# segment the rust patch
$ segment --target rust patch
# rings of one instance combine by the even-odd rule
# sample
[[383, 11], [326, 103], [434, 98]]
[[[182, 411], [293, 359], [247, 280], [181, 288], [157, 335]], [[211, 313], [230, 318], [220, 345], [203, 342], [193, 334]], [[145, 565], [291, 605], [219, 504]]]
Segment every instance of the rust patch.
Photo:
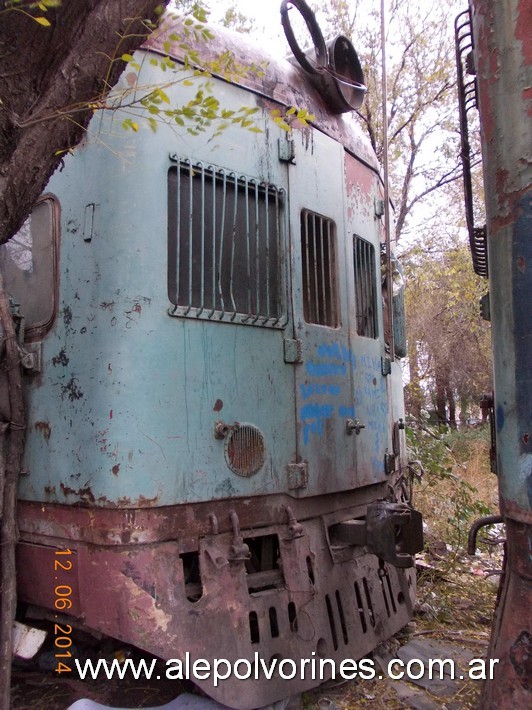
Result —
[[500, 209], [504, 210], [508, 209], [508, 193], [507, 195], [509, 174], [508, 170], [500, 168], [496, 172], [495, 176], [497, 199]]
[[524, 257], [520, 255], [517, 259], [517, 267], [519, 271], [523, 274], [525, 273], [526, 267], [526, 261]]
[[153, 498], [147, 498], [141, 495], [137, 500], [133, 500], [126, 496], [119, 498], [116, 503], [116, 507], [121, 508], [133, 508], [137, 506], [142, 507], [153, 507], [157, 506], [158, 500], [158, 495]]
[[96, 440], [99, 445], [100, 443], [100, 451], [105, 453], [106, 451], [107, 453], [107, 446], [108, 442], [107, 437], [108, 430], [107, 429], [102, 431], [97, 432], [96, 436]]
[[532, 117], [532, 87], [528, 87], [522, 90], [522, 100], [525, 105], [530, 102], [531, 102], [531, 104], [528, 109], [528, 115]]
[[142, 308], [140, 304], [138, 303], [137, 303], [133, 306], [132, 311], [140, 314], [142, 312]]
[[522, 210], [518, 204], [527, 194], [529, 188], [527, 186], [521, 190], [515, 191], [504, 195], [498, 194], [498, 205], [504, 212], [504, 214], [500, 214], [493, 219], [491, 225], [492, 233], [494, 233], [500, 229], [511, 225], [521, 216]]
[[520, 0], [518, 7], [518, 19], [515, 25], [516, 30], [515, 35], [516, 39], [520, 40], [522, 44], [522, 54], [525, 66], [532, 64], [532, 43], [530, 43], [530, 24], [532, 19], [530, 9], [530, 3], [525, 0]]
[[527, 433], [525, 433], [523, 437], [523, 440], [526, 446], [527, 445], [529, 444], [529, 434]]
[[69, 364], [69, 359], [66, 354], [64, 347], [59, 353], [57, 356], [52, 357], [52, 363], [54, 366], [61, 365], [65, 366]]
[[532, 690], [532, 635], [527, 631], [523, 630], [518, 637], [510, 649], [510, 661], [523, 688], [527, 690]]
[[41, 432], [43, 435], [45, 440], [48, 441], [51, 435], [51, 425], [46, 421], [37, 421], [34, 426], [35, 430]]
[[213, 411], [218, 412], [222, 410], [223, 406], [223, 402], [221, 399], [217, 399], [213, 407]]
[[112, 468], [112, 473], [117, 477], [120, 470], [120, 464], [115, 464]]
[[76, 490], [68, 486], [61, 482], [60, 487], [65, 497], [71, 496], [76, 496], [80, 498], [83, 502], [95, 503], [95, 498], [93, 494], [90, 486], [83, 487]]
[[113, 410], [110, 410], [109, 417], [109, 419], [112, 419], [113, 417]]

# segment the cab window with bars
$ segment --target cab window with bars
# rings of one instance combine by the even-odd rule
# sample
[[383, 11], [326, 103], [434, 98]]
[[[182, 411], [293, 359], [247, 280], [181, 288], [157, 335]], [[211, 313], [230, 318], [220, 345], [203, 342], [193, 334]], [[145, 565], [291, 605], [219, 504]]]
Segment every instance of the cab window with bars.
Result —
[[282, 188], [220, 168], [183, 159], [170, 169], [168, 175], [168, 294], [173, 307], [171, 315], [270, 327], [284, 327], [287, 323], [283, 250], [284, 240], [285, 194]]
[[331, 327], [338, 327], [338, 305], [336, 268], [336, 232], [335, 223], [330, 219], [308, 210], [303, 210], [301, 214], [301, 242], [302, 264], [303, 298], [303, 308], [305, 322]]
[[376, 338], [378, 333], [377, 288], [377, 270], [374, 246], [369, 242], [355, 235], [353, 242], [354, 268], [355, 297], [356, 317], [356, 331], [358, 335], [370, 338]]

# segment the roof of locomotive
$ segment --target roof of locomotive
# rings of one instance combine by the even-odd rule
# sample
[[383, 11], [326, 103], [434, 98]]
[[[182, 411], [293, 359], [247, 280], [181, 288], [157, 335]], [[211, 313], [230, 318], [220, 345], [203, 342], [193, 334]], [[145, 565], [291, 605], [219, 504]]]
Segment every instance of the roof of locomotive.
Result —
[[[207, 62], [213, 62], [226, 52], [230, 52], [235, 65], [244, 68], [237, 76], [229, 79], [221, 73], [209, 69], [209, 73], [222, 79], [243, 86], [263, 98], [265, 102], [274, 102], [271, 108], [290, 107], [304, 108], [314, 115], [312, 125], [344, 145], [347, 150], [380, 174], [380, 165], [367, 136], [350, 113], [341, 115], [335, 114], [329, 109], [326, 102], [297, 63], [271, 56], [248, 36], [216, 26], [206, 26], [215, 37], [206, 41], [188, 37], [184, 39], [184, 18], [168, 15], [160, 26], [143, 45], [146, 49], [168, 56], [183, 63], [186, 52], [180, 45], [185, 43], [198, 52], [199, 56]], [[258, 73], [253, 67], [265, 66], [264, 73]], [[179, 36], [184, 40], [175, 40]]]

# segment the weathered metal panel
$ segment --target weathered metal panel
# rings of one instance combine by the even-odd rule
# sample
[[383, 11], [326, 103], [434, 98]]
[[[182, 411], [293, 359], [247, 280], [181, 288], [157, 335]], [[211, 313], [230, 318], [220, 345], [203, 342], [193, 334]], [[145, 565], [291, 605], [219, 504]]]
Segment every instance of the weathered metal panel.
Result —
[[[277, 158], [277, 142], [285, 134], [265, 114], [257, 120], [265, 130], [258, 134], [230, 127], [218, 142], [176, 135], [170, 127], [161, 126], [155, 135], [148, 129], [135, 139], [115, 128], [112, 114], [98, 128], [99, 137], [86, 143], [52, 180], [49, 188], [61, 198], [62, 212], [60, 316], [43, 344], [43, 373], [29, 381], [30, 416], [26, 467], [30, 474], [21, 482], [21, 498], [93, 505], [149, 506], [279, 491], [286, 487], [286, 466], [294, 459], [295, 443], [293, 368], [284, 362], [284, 330], [168, 317], [167, 274], [167, 176], [173, 154], [186, 155], [286, 188], [286, 165]], [[237, 476], [226, 463], [223, 441], [213, 437], [216, 421], [251, 423], [264, 434], [265, 462], [260, 471], [249, 477]], [[252, 103], [256, 98], [231, 85], [223, 85], [221, 101], [228, 107]], [[86, 204], [95, 205], [98, 229], [89, 242], [82, 237]], [[184, 101], [184, 89], [180, 86], [172, 100]], [[283, 227], [283, 252], [288, 238], [287, 223]], [[144, 79], [149, 84], [159, 79], [156, 73]], [[288, 295], [287, 274], [283, 271], [283, 286]], [[49, 422], [45, 433], [41, 422]]]
[[[321, 131], [338, 141], [378, 173], [380, 166], [367, 135], [360, 127], [352, 113], [339, 116], [332, 113], [323, 93], [315, 87], [295, 60], [289, 61], [267, 54], [264, 49], [251, 39], [219, 27], [211, 27], [212, 38], [205, 42], [199, 37], [187, 39], [205, 60], [220, 64], [219, 76], [226, 81], [228, 72], [224, 72], [224, 62], [219, 61], [220, 56], [229, 51], [234, 66], [238, 68], [235, 74], [236, 80], [262, 98], [262, 105], [267, 108], [276, 109], [293, 106], [310, 110], [315, 117], [311, 123]], [[183, 62], [185, 50], [175, 38], [182, 30], [179, 20], [175, 19], [150, 36], [145, 46], [161, 54], [169, 56]], [[212, 74], [217, 75], [215, 68]]]
[[346, 153], [345, 160], [346, 204], [346, 262], [353, 262], [353, 239], [360, 238], [372, 245], [376, 280], [375, 306], [377, 311], [377, 319], [375, 337], [360, 336], [358, 325], [360, 316], [355, 295], [357, 290], [356, 273], [348, 283], [350, 345], [353, 355], [353, 394], [355, 417], [365, 426], [356, 437], [357, 457], [357, 485], [363, 485], [385, 479], [385, 453], [392, 452], [391, 437], [393, 423], [391, 399], [393, 389], [402, 401], [402, 381], [387, 374], [382, 365], [386, 355], [385, 344], [381, 284], [381, 242], [383, 223], [376, 213], [376, 202], [383, 197], [379, 186], [354, 158]]
[[[353, 354], [350, 347], [346, 273], [343, 168], [343, 147], [323, 134], [309, 131], [296, 136], [296, 163], [290, 167], [292, 243], [291, 247], [294, 282], [293, 292], [295, 336], [301, 343], [301, 362], [295, 366], [298, 431], [297, 459], [308, 464], [308, 485], [298, 492], [302, 495], [313, 495], [348, 489], [356, 485], [356, 437], [347, 435], [345, 422], [349, 416], [354, 417], [352, 380]], [[318, 284], [326, 283], [330, 289], [328, 298], [334, 305], [327, 324], [318, 323], [318, 314], [305, 314], [305, 302], [317, 295], [323, 301], [323, 295], [304, 292], [304, 261], [305, 239], [300, 226], [306, 219], [305, 210], [311, 210], [310, 219], [322, 220], [314, 229], [325, 223], [329, 228], [328, 242], [321, 253], [310, 245], [307, 269], [318, 271]], [[313, 291], [321, 290], [314, 284]], [[315, 236], [309, 232], [309, 241]]]
[[473, 0], [471, 4], [475, 45], [475, 60], [481, 128], [487, 219], [490, 301], [494, 359], [494, 403], [496, 423], [497, 471], [499, 477], [500, 505], [507, 529], [507, 558], [492, 635], [490, 657], [499, 659], [493, 679], [486, 684], [482, 703], [485, 708], [510, 708], [530, 705], [532, 693], [530, 660], [532, 656], [532, 560], [532, 445], [531, 440], [532, 418], [530, 406], [532, 399], [532, 242], [531, 235], [532, 213], [532, 173], [531, 72], [530, 29], [532, 18], [532, 3], [528, 0], [508, 0], [502, 3], [491, 0]]
[[[277, 673], [268, 681], [262, 673], [244, 683], [233, 675], [214, 687], [211, 679], [196, 682], [218, 701], [235, 708], [259, 707], [316, 686], [316, 680], [307, 664], [324, 657], [335, 661], [337, 665], [346, 658], [359, 659], [407, 622], [412, 612], [415, 584], [414, 572], [395, 569], [364, 552], [364, 548], [331, 543], [327, 532], [339, 515], [311, 518], [299, 523], [285, 512], [285, 524], [238, 530], [244, 540], [270, 534], [278, 538], [279, 566], [275, 576], [267, 575], [266, 585], [253, 581], [245, 557], [235, 553], [235, 531], [227, 531], [228, 515], [219, 518], [210, 531], [197, 539], [199, 574], [191, 595], [182, 556], [184, 547], [180, 539], [148, 545], [95, 545], [79, 542], [75, 545], [80, 600], [84, 624], [154, 653], [163, 659], [178, 658], [185, 662], [185, 651], [192, 659], [207, 658], [213, 666], [215, 657], [234, 663], [238, 659], [248, 659], [253, 665], [258, 657], [268, 664], [272, 658], [308, 659], [303, 679], [299, 673], [291, 680], [283, 680]], [[35, 565], [35, 582], [50, 587], [49, 572], [41, 565]], [[23, 579], [18, 593], [23, 600], [33, 595]], [[71, 517], [84, 517], [81, 509], [72, 509]], [[19, 547], [24, 555], [26, 542]]]

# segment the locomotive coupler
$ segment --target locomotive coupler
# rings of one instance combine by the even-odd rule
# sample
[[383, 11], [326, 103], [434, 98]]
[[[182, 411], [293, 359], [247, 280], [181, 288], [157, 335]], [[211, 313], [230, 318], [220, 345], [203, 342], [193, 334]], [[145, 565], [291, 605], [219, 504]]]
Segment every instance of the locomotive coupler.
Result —
[[366, 519], [357, 519], [340, 522], [332, 526], [329, 530], [332, 543], [363, 546], [382, 560], [391, 564], [398, 568], [408, 568], [414, 566], [414, 555], [423, 549], [423, 538], [422, 517], [420, 513], [405, 503], [392, 503], [384, 501], [378, 501], [367, 505]]
[[302, 525], [298, 522], [290, 506], [286, 506], [286, 510], [288, 518], [288, 529], [289, 539], [291, 540], [302, 537], [304, 533]]
[[237, 513], [232, 509], [229, 514], [233, 530], [233, 540], [229, 552], [229, 559], [232, 561], [244, 561], [250, 558], [250, 551], [248, 545], [245, 543], [240, 531], [240, 526]]

